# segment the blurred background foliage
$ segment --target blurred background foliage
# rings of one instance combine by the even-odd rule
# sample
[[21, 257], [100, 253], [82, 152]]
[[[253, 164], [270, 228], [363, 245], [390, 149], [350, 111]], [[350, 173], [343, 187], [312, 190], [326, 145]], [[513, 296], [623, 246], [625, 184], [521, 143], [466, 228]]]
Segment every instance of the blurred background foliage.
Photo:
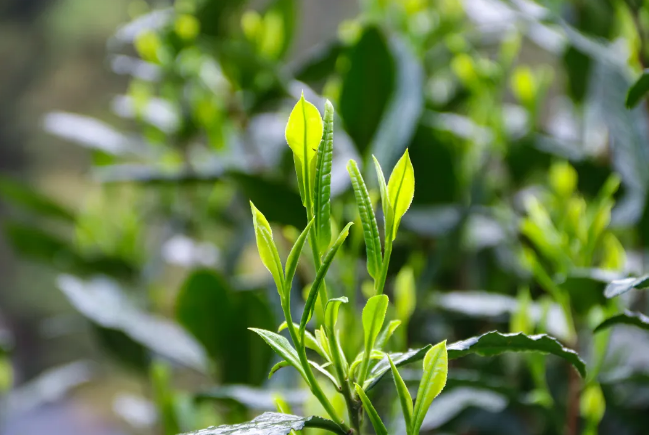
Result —
[[[306, 223], [283, 130], [290, 110], [302, 91], [321, 111], [326, 97], [337, 109], [332, 188], [335, 224], [358, 219], [344, 163], [355, 158], [378, 199], [371, 154], [389, 169], [408, 147], [416, 173], [416, 196], [395, 245], [387, 288], [401, 324], [394, 349], [469, 337], [495, 329], [550, 333], [578, 351], [590, 367], [584, 383], [558, 358], [521, 355], [491, 359], [470, 358], [452, 363], [448, 387], [423, 425], [428, 432], [464, 434], [645, 434], [649, 401], [649, 337], [645, 331], [623, 325], [593, 335], [592, 329], [623, 307], [647, 313], [648, 301], [642, 292], [625, 294], [621, 300], [606, 300], [602, 289], [613, 279], [646, 272], [649, 241], [649, 115], [644, 101], [631, 110], [624, 107], [627, 91], [649, 60], [649, 4], [642, 0], [268, 0], [148, 0], [12, 0], [0, 5], [0, 146], [2, 234], [0, 248], [0, 389], [3, 393], [1, 429], [5, 434], [174, 434], [214, 424], [239, 422], [276, 407], [277, 394], [296, 411], [320, 412], [288, 369], [266, 380], [275, 356], [247, 327], [276, 329], [280, 315], [275, 289], [257, 256], [248, 203], [251, 199], [278, 230], [284, 252]], [[333, 275], [332, 285], [360, 296], [365, 289], [361, 225], [356, 225]], [[297, 294], [311, 281], [312, 269], [299, 270]], [[355, 352], [362, 337], [348, 337], [345, 352]], [[382, 405], [391, 414], [391, 392]]]

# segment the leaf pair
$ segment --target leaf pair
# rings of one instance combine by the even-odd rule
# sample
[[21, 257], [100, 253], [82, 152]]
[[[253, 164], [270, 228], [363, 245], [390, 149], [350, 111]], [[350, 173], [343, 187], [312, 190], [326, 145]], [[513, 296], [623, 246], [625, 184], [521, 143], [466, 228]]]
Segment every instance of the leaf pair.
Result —
[[291, 111], [285, 134], [287, 142], [293, 153], [298, 182], [303, 204], [315, 218], [315, 224], [314, 229], [317, 235], [318, 244], [321, 249], [327, 248], [331, 240], [330, 207], [331, 179], [331, 173], [333, 153], [333, 122], [334, 110], [333, 105], [327, 100], [325, 104], [324, 123], [316, 107], [304, 99], [304, 94]]
[[[419, 388], [416, 402], [413, 406], [413, 400], [407, 387], [391, 358], [388, 356], [405, 422], [407, 435], [418, 435], [425, 417], [433, 401], [445, 387], [448, 373], [448, 358], [445, 340], [429, 349], [424, 358], [423, 373]], [[377, 435], [389, 433], [372, 404], [360, 385], [356, 384], [355, 388], [360, 398]]]
[[[395, 166], [387, 185], [379, 161], [374, 157], [374, 162], [379, 183], [384, 221], [384, 230], [386, 245], [391, 243], [395, 238], [401, 219], [410, 206], [414, 197], [414, 170], [407, 150]], [[368, 272], [374, 279], [378, 278], [381, 271], [385, 267], [377, 223], [371, 200], [364, 180], [355, 161], [350, 160], [347, 167], [351, 180], [363, 228], [367, 254], [367, 266]]]

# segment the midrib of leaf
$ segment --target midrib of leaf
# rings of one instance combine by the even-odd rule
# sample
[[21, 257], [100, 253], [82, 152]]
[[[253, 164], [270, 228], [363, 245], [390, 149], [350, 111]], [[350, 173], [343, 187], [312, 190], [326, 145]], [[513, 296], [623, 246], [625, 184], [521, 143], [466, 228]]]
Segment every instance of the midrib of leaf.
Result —
[[[404, 170], [401, 177], [397, 191], [397, 193], [395, 196], [395, 204], [393, 205], [396, 211], [397, 204], [399, 203], [399, 200], [403, 184], [407, 170], [407, 165], [404, 165]], [[399, 224], [397, 223], [399, 222], [401, 217], [399, 217], [395, 216], [395, 224]], [[390, 230], [394, 232], [394, 229]]]
[[304, 124], [303, 151], [304, 155], [303, 160], [303, 169], [305, 188], [305, 194], [307, 202], [307, 208], [308, 214], [310, 214], [312, 205], [311, 204], [310, 180], [310, 176], [308, 171], [309, 167], [308, 148], [308, 144], [307, 140], [308, 136], [308, 120], [307, 118], [305, 101], [303, 100], [301, 104], [302, 108]]

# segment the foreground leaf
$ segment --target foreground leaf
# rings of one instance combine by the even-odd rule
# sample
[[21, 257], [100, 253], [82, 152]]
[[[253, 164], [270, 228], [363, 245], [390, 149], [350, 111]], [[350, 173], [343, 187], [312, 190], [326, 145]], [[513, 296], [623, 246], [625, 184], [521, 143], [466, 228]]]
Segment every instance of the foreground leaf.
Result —
[[412, 419], [412, 425], [410, 428], [410, 434], [418, 434], [429, 408], [433, 401], [445, 387], [448, 373], [448, 357], [446, 345], [446, 340], [432, 347], [426, 354], [424, 358], [423, 371], [423, 375], [419, 387]]
[[387, 430], [378, 413], [365, 393], [361, 387], [357, 384], [355, 384], [355, 388], [356, 392], [360, 398], [364, 408], [371, 423], [377, 435], [388, 435]]
[[632, 85], [628, 92], [626, 99], [626, 107], [629, 109], [634, 108], [649, 91], [649, 70], [645, 69], [642, 73], [638, 80]]
[[275, 244], [273, 238], [272, 230], [265, 216], [250, 202], [253, 216], [253, 220], [258, 250], [261, 259], [264, 265], [271, 273], [275, 281], [277, 289], [281, 297], [283, 297], [285, 277], [281, 261]]
[[313, 104], [305, 100], [303, 95], [294, 107], [289, 117], [285, 132], [287, 143], [297, 158], [304, 164], [304, 162], [310, 163], [315, 156], [323, 135], [323, 124], [322, 119], [318, 110]]
[[381, 270], [382, 260], [382, 255], [381, 244], [377, 225], [375, 215], [366, 185], [355, 161], [350, 159], [347, 167], [351, 180], [360, 217], [362, 223], [367, 255], [367, 269], [370, 276], [376, 278]]
[[345, 432], [341, 430], [337, 424], [330, 420], [315, 416], [309, 417], [302, 417], [286, 414], [271, 412], [267, 412], [249, 422], [236, 425], [224, 425], [216, 427], [211, 427], [186, 434], [189, 435], [287, 435], [293, 430], [297, 431], [307, 428], [314, 428], [323, 429], [341, 435], [345, 435]]
[[615, 325], [619, 325], [621, 324], [635, 326], [645, 330], [649, 330], [649, 318], [642, 313], [625, 310], [624, 313], [613, 316], [605, 320], [595, 328], [594, 332], [599, 332]]
[[544, 334], [529, 336], [522, 333], [511, 333], [505, 334], [493, 331], [480, 336], [475, 337], [454, 343], [448, 346], [448, 355], [449, 359], [456, 359], [474, 353], [483, 356], [493, 356], [508, 352], [540, 352], [546, 354], [552, 354], [562, 358], [569, 362], [575, 367], [582, 377], [586, 377], [586, 365], [576, 352], [563, 346], [559, 341], [554, 338]]
[[362, 315], [362, 319], [364, 334], [364, 355], [359, 379], [362, 383], [367, 377], [371, 352], [374, 347], [377, 338], [381, 331], [389, 303], [389, 298], [385, 295], [377, 295], [370, 298], [363, 310]]
[[632, 277], [611, 281], [606, 287], [604, 291], [604, 295], [608, 298], [613, 298], [621, 295], [633, 289], [637, 289], [641, 290], [645, 289], [649, 289], [649, 275], [645, 275], [637, 278]]

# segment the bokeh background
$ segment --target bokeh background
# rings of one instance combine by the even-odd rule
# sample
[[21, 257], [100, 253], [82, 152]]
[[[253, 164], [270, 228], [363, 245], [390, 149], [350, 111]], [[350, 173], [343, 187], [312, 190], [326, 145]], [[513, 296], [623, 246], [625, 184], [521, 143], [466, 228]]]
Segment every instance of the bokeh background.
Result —
[[[642, 99], [633, 109], [625, 106], [627, 91], [646, 64], [649, 35], [649, 5], [639, 0], [370, 0], [186, 1], [102, 0], [5, 0], [0, 7], [0, 197], [0, 328], [11, 368], [1, 367], [0, 388], [5, 383], [0, 431], [4, 435], [74, 435], [171, 434], [213, 423], [240, 421], [270, 406], [252, 390], [213, 393], [218, 404], [179, 412], [209, 385], [263, 384], [272, 355], [253, 351], [262, 341], [227, 334], [257, 323], [276, 330], [279, 309], [255, 250], [246, 201], [251, 197], [290, 242], [304, 221], [283, 131], [289, 111], [302, 90], [322, 110], [324, 97], [331, 99], [338, 112], [332, 191], [341, 203], [333, 212], [338, 223], [356, 218], [344, 164], [349, 157], [359, 159], [372, 186], [370, 154], [377, 153], [386, 172], [409, 146], [417, 178], [416, 197], [395, 252], [391, 283], [404, 266], [415, 272], [417, 309], [411, 308], [401, 344], [408, 346], [522, 326], [509, 319], [526, 291], [541, 306], [548, 287], [522, 258], [534, 251], [559, 287], [577, 269], [590, 271], [573, 295], [579, 340], [564, 339], [598, 361], [597, 341], [587, 332], [613, 308], [598, 296], [607, 280], [645, 272], [649, 234], [649, 114]], [[483, 384], [491, 396], [462, 391], [444, 411], [451, 417], [429, 424], [434, 433], [561, 433], [543, 412], [525, 407], [549, 408], [523, 363], [506, 360], [507, 366], [473, 361], [462, 368], [503, 377], [513, 369], [518, 399]], [[599, 433], [642, 434], [649, 410], [649, 339], [645, 332], [620, 328], [606, 341], [600, 378], [609, 405]], [[548, 370], [549, 390], [560, 408], [569, 381], [564, 370]], [[193, 286], [222, 289], [201, 302], [178, 302]], [[105, 312], [130, 311], [130, 304], [156, 317], [117, 319]], [[365, 285], [362, 265], [351, 270], [354, 292]], [[623, 304], [647, 312], [647, 298], [641, 295]], [[568, 336], [560, 320], [550, 318], [547, 331]], [[196, 369], [205, 352], [217, 370]], [[201, 337], [201, 330], [228, 330], [225, 336]], [[541, 211], [525, 202], [528, 195], [539, 195]], [[218, 323], [233, 311], [243, 324]], [[545, 212], [556, 225], [543, 228]], [[566, 222], [575, 208], [575, 229]], [[365, 252], [350, 247], [350, 259]], [[159, 394], [171, 382], [175, 393]], [[177, 421], [165, 421], [170, 406]], [[283, 377], [278, 386], [294, 385]]]

